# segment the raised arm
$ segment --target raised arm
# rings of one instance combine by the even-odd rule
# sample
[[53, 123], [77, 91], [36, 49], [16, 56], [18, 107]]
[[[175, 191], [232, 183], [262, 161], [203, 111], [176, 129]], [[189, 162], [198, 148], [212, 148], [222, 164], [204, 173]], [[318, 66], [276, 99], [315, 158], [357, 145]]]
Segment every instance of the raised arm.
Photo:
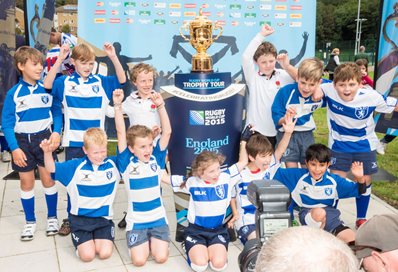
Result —
[[63, 44], [60, 49], [60, 53], [56, 61], [52, 67], [51, 67], [49, 72], [45, 78], [43, 82], [43, 85], [45, 89], [52, 89], [53, 84], [56, 77], [57, 73], [63, 62], [66, 58], [68, 55], [70, 51], [69, 45], [67, 44]]
[[284, 132], [283, 136], [281, 140], [278, 144], [274, 154], [277, 161], [281, 159], [287, 148], [292, 134], [294, 130], [295, 125], [297, 121], [297, 119], [296, 118], [293, 122], [293, 116], [296, 114], [289, 111], [287, 111], [285, 116], [284, 119], [284, 123], [282, 124], [284, 131]]
[[236, 163], [240, 173], [243, 169], [248, 164], [249, 158], [248, 160], [248, 155], [246, 149], [246, 144], [249, 139], [255, 132], [253, 129], [253, 128], [249, 123], [242, 132], [241, 137], [240, 147], [239, 154], [239, 161]]
[[122, 66], [116, 54], [115, 49], [113, 45], [109, 43], [105, 43], [104, 46], [104, 50], [109, 58], [113, 64], [116, 72], [116, 75], [120, 84], [122, 84], [126, 83], [126, 75]]
[[44, 139], [40, 144], [41, 149], [43, 150], [44, 156], [44, 160], [45, 168], [48, 172], [53, 173], [55, 172], [55, 163], [53, 158], [52, 153], [54, 149], [53, 143], [48, 139]]
[[119, 152], [123, 152], [127, 147], [126, 133], [126, 129], [122, 110], [122, 103], [124, 95], [122, 89], [115, 89], [113, 93], [114, 108], [115, 118], [115, 123], [117, 134], [118, 146]]
[[296, 81], [297, 81], [298, 73], [298, 69], [292, 65], [291, 65], [287, 54], [283, 53], [277, 56], [277, 60], [283, 69]]
[[156, 106], [159, 114], [162, 132], [159, 141], [159, 146], [161, 150], [163, 150], [167, 148], [171, 135], [172, 131], [170, 122], [168, 114], [165, 107], [165, 103], [162, 97], [159, 93], [155, 92], [151, 94], [151, 98], [154, 103]]

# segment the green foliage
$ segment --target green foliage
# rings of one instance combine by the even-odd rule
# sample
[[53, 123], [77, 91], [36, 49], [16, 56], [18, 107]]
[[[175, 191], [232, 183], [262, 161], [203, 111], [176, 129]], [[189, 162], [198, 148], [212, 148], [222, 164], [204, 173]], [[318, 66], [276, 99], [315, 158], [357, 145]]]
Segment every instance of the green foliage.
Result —
[[62, 26], [61, 31], [61, 32], [66, 33], [70, 33], [71, 31], [69, 24], [66, 24]]

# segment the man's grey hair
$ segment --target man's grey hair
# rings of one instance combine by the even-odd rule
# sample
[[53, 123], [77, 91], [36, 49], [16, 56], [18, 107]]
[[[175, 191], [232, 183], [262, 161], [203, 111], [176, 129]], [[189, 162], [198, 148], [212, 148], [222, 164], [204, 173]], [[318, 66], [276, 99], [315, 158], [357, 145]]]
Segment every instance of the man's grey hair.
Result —
[[294, 271], [307, 272], [358, 272], [358, 261], [352, 251], [345, 243], [329, 233], [321, 229], [312, 228], [305, 226], [294, 227], [283, 230], [273, 235], [262, 247], [257, 259], [256, 268], [256, 272], [290, 272]]

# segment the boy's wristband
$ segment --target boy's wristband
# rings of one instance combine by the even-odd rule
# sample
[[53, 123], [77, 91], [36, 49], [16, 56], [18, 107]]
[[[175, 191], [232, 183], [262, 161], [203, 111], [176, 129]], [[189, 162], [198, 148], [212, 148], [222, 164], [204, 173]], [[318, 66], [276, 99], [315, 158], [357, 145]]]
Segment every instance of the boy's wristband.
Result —
[[165, 103], [160, 104], [162, 105], [157, 106], [157, 109], [160, 109], [165, 107]]

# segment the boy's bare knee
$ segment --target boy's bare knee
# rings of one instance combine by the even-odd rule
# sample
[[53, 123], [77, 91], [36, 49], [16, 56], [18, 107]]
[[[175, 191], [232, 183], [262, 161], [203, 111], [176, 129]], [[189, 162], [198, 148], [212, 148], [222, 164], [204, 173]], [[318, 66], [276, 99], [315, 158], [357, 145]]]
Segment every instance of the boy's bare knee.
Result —
[[148, 259], [141, 258], [143, 259], [139, 258], [132, 258], [132, 264], [137, 267], [140, 267], [145, 265], [147, 260]]
[[99, 253], [98, 254], [99, 258], [102, 259], [107, 259], [111, 257], [112, 256], [112, 252], [113, 252], [112, 248], [108, 249], [101, 249]]
[[313, 208], [311, 211], [311, 216], [315, 221], [320, 222], [321, 222], [325, 221], [326, 217], [326, 213], [325, 209], [321, 208]]
[[91, 262], [95, 257], [95, 252], [93, 251], [94, 252], [82, 251], [84, 252], [79, 252], [79, 256], [82, 261], [85, 262]]
[[156, 256], [154, 256], [155, 261], [158, 263], [165, 263], [168, 259], [168, 254], [159, 254]]

